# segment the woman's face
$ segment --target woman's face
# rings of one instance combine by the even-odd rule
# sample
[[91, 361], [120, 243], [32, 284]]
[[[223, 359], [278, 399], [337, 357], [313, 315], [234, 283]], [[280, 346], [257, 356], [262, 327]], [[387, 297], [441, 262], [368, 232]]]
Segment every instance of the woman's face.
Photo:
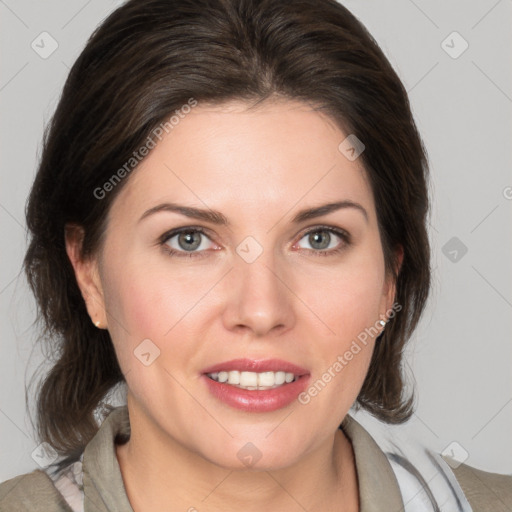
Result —
[[[130, 413], [146, 426], [145, 432], [186, 449], [221, 466], [239, 468], [248, 461], [262, 468], [287, 467], [330, 440], [359, 393], [367, 372], [380, 320], [393, 303], [393, 283], [387, 280], [373, 197], [360, 160], [337, 148], [347, 136], [324, 115], [299, 102], [267, 102], [251, 111], [241, 102], [193, 108], [152, 151], [133, 173], [111, 207], [104, 246], [98, 258], [97, 296], [93, 303], [99, 316], [104, 315], [128, 387]], [[332, 203], [344, 203], [341, 207], [320, 209]], [[252, 389], [256, 384], [274, 389]]]

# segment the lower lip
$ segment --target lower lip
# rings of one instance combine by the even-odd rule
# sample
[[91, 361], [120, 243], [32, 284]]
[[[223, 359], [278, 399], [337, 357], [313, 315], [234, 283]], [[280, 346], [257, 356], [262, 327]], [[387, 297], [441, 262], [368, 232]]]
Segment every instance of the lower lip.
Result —
[[304, 375], [292, 382], [273, 389], [263, 390], [248, 390], [240, 388], [224, 383], [217, 382], [205, 375], [203, 375], [209, 390], [213, 395], [224, 403], [234, 408], [248, 412], [269, 412], [277, 410], [290, 405], [306, 387], [310, 375]]

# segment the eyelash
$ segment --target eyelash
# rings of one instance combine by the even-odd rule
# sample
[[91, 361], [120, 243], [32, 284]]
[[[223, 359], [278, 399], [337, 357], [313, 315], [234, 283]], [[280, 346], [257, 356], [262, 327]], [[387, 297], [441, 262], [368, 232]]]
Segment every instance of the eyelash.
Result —
[[[182, 233], [199, 233], [209, 238], [206, 230], [200, 227], [188, 226], [186, 227], [174, 229], [162, 235], [159, 240], [159, 244], [170, 256], [174, 256], [187, 258], [206, 257], [206, 251], [191, 252], [177, 251], [169, 247], [167, 243], [170, 239]], [[319, 232], [326, 232], [338, 236], [342, 241], [338, 247], [334, 249], [324, 250], [302, 249], [312, 253], [317, 256], [333, 256], [338, 254], [344, 250], [347, 246], [351, 245], [351, 238], [349, 233], [340, 229], [327, 226], [315, 226], [315, 227], [303, 233], [299, 239], [299, 241], [306, 236], [312, 233]]]

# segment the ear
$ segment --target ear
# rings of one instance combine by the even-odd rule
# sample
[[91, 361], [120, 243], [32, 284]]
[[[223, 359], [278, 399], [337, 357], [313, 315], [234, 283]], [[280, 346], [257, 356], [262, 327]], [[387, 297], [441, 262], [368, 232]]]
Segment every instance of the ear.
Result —
[[107, 319], [104, 298], [98, 268], [97, 258], [83, 258], [82, 249], [84, 235], [84, 231], [81, 226], [74, 224], [66, 224], [65, 229], [65, 237], [66, 251], [74, 270], [77, 283], [86, 304], [87, 310], [92, 321], [98, 328], [107, 328]]

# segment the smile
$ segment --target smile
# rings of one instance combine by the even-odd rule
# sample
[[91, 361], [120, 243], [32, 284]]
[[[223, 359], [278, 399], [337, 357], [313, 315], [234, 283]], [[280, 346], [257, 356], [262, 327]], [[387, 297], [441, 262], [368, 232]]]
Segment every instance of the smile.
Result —
[[225, 405], [247, 412], [269, 412], [277, 410], [292, 404], [306, 387], [310, 378], [309, 371], [297, 365], [278, 359], [257, 360], [244, 358], [219, 363], [203, 370], [202, 377], [210, 394]]

